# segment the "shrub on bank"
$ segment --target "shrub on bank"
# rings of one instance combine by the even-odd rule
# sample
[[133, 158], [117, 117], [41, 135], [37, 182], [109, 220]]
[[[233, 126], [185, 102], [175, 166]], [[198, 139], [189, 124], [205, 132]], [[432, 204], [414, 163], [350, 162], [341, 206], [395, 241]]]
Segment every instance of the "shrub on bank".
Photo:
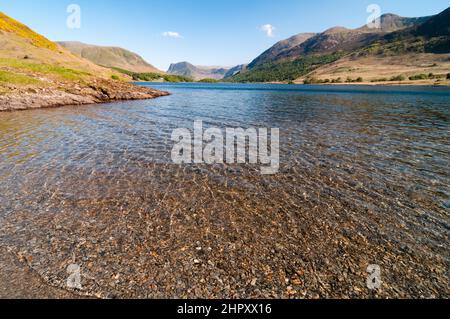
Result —
[[145, 81], [150, 82], [154, 81], [177, 82], [193, 82], [193, 79], [183, 76], [173, 75], [169, 74], [149, 73], [139, 73], [133, 72], [119, 68], [113, 67], [112, 69], [124, 74], [128, 75], [132, 77], [133, 81]]
[[409, 77], [409, 79], [414, 81], [415, 80], [422, 80], [427, 79], [430, 77], [426, 74], [420, 74], [416, 75]]
[[335, 80], [325, 79], [308, 78], [304, 80], [304, 84], [320, 84], [335, 83], [337, 83], [333, 81]]
[[308, 78], [304, 80], [304, 84], [308, 85], [311, 84], [317, 84], [318, 82], [318, 80], [314, 78]]
[[197, 82], [204, 83], [218, 83], [219, 81], [215, 79], [209, 78], [205, 78], [200, 80]]
[[370, 81], [374, 83], [377, 82], [385, 82], [390, 81], [386, 78], [380, 78], [378, 79], [374, 79]]
[[332, 82], [333, 83], [342, 83], [342, 80], [339, 76], [337, 79], [333, 79]]
[[364, 81], [365, 80], [361, 77], [356, 78], [358, 79], [353, 79], [349, 77], [348, 77], [346, 81], [348, 83], [360, 83]]
[[401, 75], [397, 75], [399, 76], [395, 76], [390, 79], [390, 81], [404, 81], [406, 79], [405, 76]]
[[[431, 73], [427, 74], [420, 74], [414, 75], [409, 77], [409, 79], [413, 81], [416, 80], [437, 79], [435, 80], [437, 80], [445, 78], [446, 76], [445, 74], [436, 74]], [[447, 74], [447, 80], [449, 75]]]

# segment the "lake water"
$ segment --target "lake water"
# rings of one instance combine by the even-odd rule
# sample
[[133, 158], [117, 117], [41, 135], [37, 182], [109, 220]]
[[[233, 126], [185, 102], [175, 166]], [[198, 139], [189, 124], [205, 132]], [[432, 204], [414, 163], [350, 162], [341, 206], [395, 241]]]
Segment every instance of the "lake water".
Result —
[[[67, 266], [75, 260], [89, 276], [84, 279], [85, 293], [102, 296], [162, 297], [242, 297], [439, 296], [448, 297], [450, 182], [449, 170], [450, 88], [319, 86], [224, 84], [152, 84], [147, 85], [172, 92], [171, 96], [153, 100], [35, 110], [0, 114], [0, 244], [22, 258], [51, 285], [64, 287]], [[194, 120], [202, 120], [205, 127], [280, 128], [280, 172], [274, 175], [261, 175], [256, 165], [176, 165], [171, 162], [171, 132], [177, 128], [192, 128]], [[374, 292], [365, 288], [368, 264], [379, 264], [383, 270], [384, 289]]]

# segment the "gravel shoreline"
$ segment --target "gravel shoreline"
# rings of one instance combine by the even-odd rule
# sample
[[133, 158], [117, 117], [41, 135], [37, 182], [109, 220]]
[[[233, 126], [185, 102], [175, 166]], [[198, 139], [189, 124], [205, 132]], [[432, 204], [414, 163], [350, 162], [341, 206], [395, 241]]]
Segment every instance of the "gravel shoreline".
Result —
[[21, 261], [4, 247], [0, 247], [0, 299], [56, 299], [77, 299], [81, 297], [74, 293], [61, 289], [53, 287], [46, 282], [23, 261]]
[[[106, 197], [72, 197], [68, 192], [81, 176], [67, 176], [61, 190], [43, 189], [39, 191], [40, 200], [47, 203], [42, 211], [27, 211], [25, 202], [1, 222], [0, 243], [26, 264], [51, 286], [67, 290], [67, 267], [75, 261], [81, 268], [82, 290], [73, 291], [81, 297], [108, 298], [418, 298], [448, 297], [447, 265], [445, 249], [435, 250], [421, 238], [413, 238], [414, 230], [388, 208], [394, 203], [385, 202], [385, 208], [376, 212], [366, 206], [340, 196], [340, 190], [350, 186], [325, 172], [306, 172], [302, 174], [300, 188], [279, 191], [277, 185], [288, 181], [294, 168], [284, 168], [287, 180], [259, 176], [257, 169], [217, 168], [214, 174], [201, 167], [169, 168], [153, 164], [141, 172], [129, 172], [130, 179], [119, 181], [121, 187], [135, 186], [125, 195], [111, 193]], [[367, 268], [371, 263], [381, 266], [383, 284], [381, 290], [369, 290], [366, 285]], [[111, 190], [116, 180], [99, 172], [90, 177], [90, 188], [100, 190], [105, 187]], [[314, 179], [326, 187], [318, 194], [314, 189]], [[15, 283], [7, 283], [8, 288], [16, 289]], [[430, 235], [427, 240], [442, 240]], [[365, 190], [354, 190], [363, 195]]]

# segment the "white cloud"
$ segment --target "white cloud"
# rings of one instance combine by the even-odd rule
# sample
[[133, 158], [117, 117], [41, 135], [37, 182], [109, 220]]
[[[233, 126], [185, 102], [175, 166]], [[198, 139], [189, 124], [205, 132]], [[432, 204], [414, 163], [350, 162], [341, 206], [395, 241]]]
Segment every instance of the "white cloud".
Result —
[[178, 32], [168, 31], [164, 32], [161, 34], [165, 37], [178, 38], [183, 38]]
[[264, 24], [266, 25], [262, 25], [259, 29], [264, 32], [265, 32], [268, 37], [274, 37], [274, 32], [276, 28], [273, 25], [269, 24]]

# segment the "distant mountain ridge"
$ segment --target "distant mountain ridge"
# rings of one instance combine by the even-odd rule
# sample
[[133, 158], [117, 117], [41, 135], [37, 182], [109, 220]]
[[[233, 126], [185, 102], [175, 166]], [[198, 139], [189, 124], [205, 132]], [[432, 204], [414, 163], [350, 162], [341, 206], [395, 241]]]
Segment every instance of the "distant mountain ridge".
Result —
[[188, 62], [180, 62], [178, 63], [171, 64], [167, 72], [169, 74], [183, 76], [191, 78], [195, 80], [210, 79], [220, 80], [225, 78], [236, 74], [242, 70], [246, 65], [241, 65], [231, 68], [227, 67], [213, 66], [197, 66], [192, 64]]
[[211, 67], [197, 66], [192, 64], [188, 62], [181, 62], [177, 63], [171, 64], [167, 72], [169, 74], [184, 76], [191, 78], [195, 80], [199, 80], [209, 78], [218, 80], [223, 79], [225, 75], [229, 69], [222, 67]]
[[236, 66], [228, 70], [224, 77], [224, 79], [226, 79], [234, 76], [246, 70], [248, 66], [247, 64], [243, 64]]
[[107, 67], [123, 69], [131, 72], [144, 73], [148, 72], [155, 73], [164, 73], [155, 67], [147, 62], [140, 56], [137, 54], [122, 48], [92, 45], [73, 41], [63, 41], [58, 43], [76, 55], [86, 59], [98, 65]]

